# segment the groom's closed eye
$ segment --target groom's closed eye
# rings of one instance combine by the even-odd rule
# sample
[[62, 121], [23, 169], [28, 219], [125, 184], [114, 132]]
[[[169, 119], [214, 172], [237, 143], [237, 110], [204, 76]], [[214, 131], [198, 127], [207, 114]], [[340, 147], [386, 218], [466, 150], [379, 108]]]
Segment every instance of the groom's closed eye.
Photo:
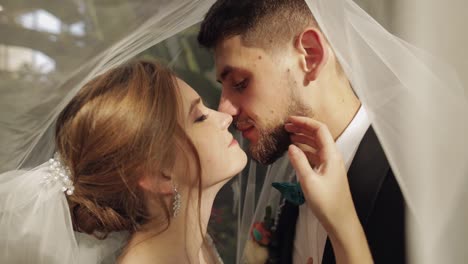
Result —
[[237, 83], [232, 86], [234, 90], [235, 90], [239, 92], [241, 92], [246, 89], [249, 83], [249, 78], [248, 80], [247, 78]]

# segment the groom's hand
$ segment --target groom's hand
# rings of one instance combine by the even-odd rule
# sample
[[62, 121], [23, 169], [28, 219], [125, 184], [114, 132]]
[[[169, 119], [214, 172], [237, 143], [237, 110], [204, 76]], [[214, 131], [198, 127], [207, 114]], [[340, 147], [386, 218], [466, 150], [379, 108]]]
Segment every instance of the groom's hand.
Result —
[[307, 204], [316, 215], [328, 232], [336, 231], [336, 229], [346, 225], [346, 221], [357, 218], [348, 183], [347, 175], [344, 162], [328, 129], [324, 124], [310, 118], [293, 116], [289, 118], [285, 128], [291, 135], [291, 139], [294, 145], [290, 145], [288, 153], [292, 164], [295, 169], [303, 191]]

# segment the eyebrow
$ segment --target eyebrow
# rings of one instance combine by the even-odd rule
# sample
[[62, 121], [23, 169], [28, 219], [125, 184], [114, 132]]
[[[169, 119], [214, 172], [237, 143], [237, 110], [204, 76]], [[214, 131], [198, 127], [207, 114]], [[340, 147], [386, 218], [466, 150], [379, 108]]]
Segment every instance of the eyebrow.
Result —
[[189, 113], [190, 114], [191, 114], [194, 108], [200, 103], [201, 103], [201, 97], [196, 98], [198, 99], [193, 100], [190, 106]]
[[217, 82], [222, 83], [222, 81], [224, 81], [229, 74], [234, 70], [234, 68], [230, 66], [225, 66], [218, 79]]

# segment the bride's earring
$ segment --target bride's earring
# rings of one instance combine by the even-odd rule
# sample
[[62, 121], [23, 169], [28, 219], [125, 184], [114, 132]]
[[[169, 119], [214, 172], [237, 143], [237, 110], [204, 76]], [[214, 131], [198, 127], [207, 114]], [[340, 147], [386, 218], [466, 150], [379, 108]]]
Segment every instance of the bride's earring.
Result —
[[173, 189], [174, 193], [173, 210], [173, 217], [176, 217], [179, 213], [179, 212], [181, 205], [181, 196], [179, 192], [178, 192], [176, 187], [174, 185]]

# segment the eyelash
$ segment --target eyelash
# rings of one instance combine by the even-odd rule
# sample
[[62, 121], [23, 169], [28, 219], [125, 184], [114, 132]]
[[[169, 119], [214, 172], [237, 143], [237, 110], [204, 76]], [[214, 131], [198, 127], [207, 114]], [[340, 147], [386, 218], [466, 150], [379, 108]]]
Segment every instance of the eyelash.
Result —
[[202, 115], [195, 120], [196, 123], [202, 122], [206, 120], [208, 117], [208, 115], [204, 114]]
[[233, 88], [237, 91], [241, 92], [242, 91], [247, 87], [248, 83], [248, 79], [244, 79], [244, 80], [234, 85]]

